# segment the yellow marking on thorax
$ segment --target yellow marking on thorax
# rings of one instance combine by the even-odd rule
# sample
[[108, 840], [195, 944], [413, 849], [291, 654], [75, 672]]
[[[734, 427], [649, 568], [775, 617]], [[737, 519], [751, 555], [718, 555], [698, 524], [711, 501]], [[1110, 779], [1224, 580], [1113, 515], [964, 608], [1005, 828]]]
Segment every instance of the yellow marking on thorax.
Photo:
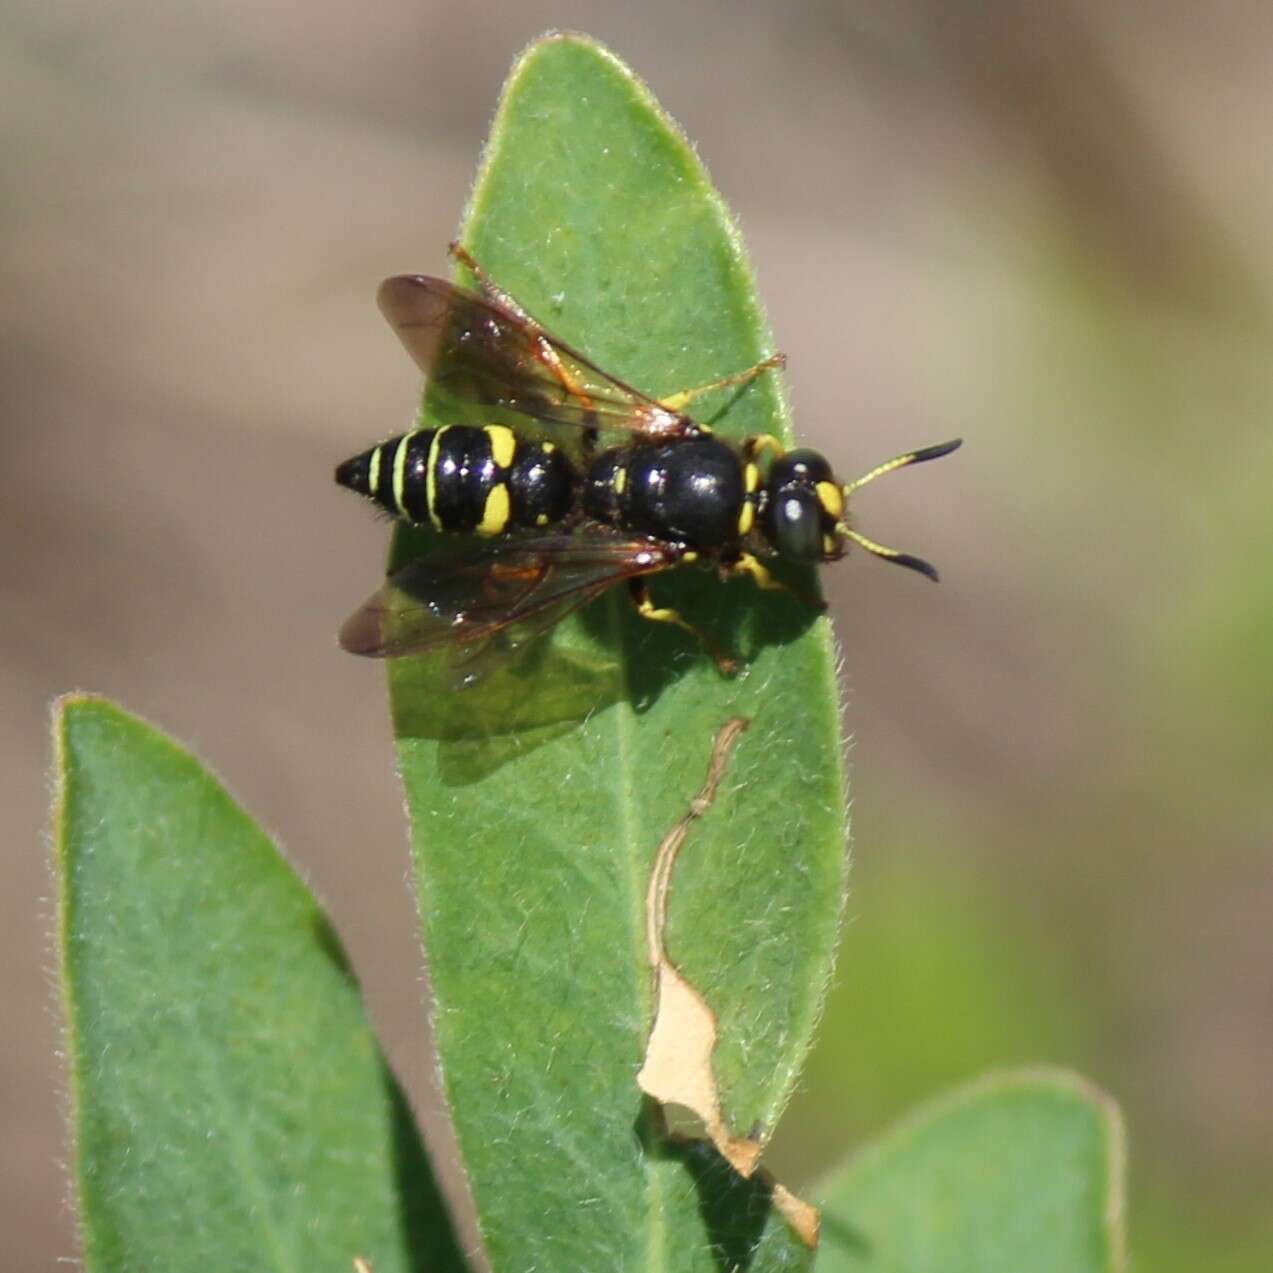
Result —
[[627, 481], [627, 469], [620, 467], [615, 470], [612, 479], [612, 487], [616, 496], [620, 496], [625, 492]]
[[392, 478], [392, 485], [394, 502], [398, 510], [405, 516], [406, 512], [404, 496], [405, 467], [410, 438], [412, 434], [408, 433], [400, 439], [394, 458]]
[[369, 495], [373, 497], [376, 495], [379, 482], [382, 453], [382, 446], [376, 446], [373, 451], [369, 461], [368, 490]]
[[502, 468], [508, 468], [512, 465], [516, 444], [516, 439], [512, 430], [506, 426], [500, 425], [489, 425], [483, 428], [490, 441], [491, 453], [495, 463]]
[[817, 483], [815, 489], [820, 505], [832, 519], [839, 520], [843, 515], [845, 504], [843, 492], [840, 487], [831, 482], [823, 481]]
[[476, 529], [476, 534], [492, 536], [500, 534], [507, 528], [511, 509], [509, 491], [506, 483], [500, 482], [492, 487], [485, 502], [481, 521]]
[[541, 451], [546, 454], [550, 454], [556, 451], [557, 447], [554, 443], [547, 441], [541, 442]]
[[[737, 528], [739, 536], [745, 536], [749, 534], [754, 526], [756, 511], [754, 501], [746, 497], [739, 513]], [[744, 485], [747, 496], [751, 496], [760, 488], [760, 474], [758, 466], [753, 462], [748, 461], [744, 467]]]
[[540, 513], [536, 519], [536, 525], [541, 526], [545, 526], [549, 524], [550, 519], [547, 513]]
[[426, 463], [426, 500], [429, 520], [436, 530], [444, 529], [442, 522], [436, 511], [436, 467], [441, 439], [451, 426], [443, 426], [436, 431], [431, 441]]
[[823, 535], [823, 548], [824, 556], [828, 557], [833, 557], [839, 548], [839, 542], [834, 535]]

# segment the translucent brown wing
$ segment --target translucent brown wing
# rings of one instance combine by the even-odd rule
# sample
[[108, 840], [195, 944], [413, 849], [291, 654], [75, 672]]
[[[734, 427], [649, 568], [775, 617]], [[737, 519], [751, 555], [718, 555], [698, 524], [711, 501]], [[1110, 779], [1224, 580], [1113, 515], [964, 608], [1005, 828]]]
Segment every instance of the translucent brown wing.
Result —
[[545, 629], [621, 580], [660, 571], [677, 564], [683, 554], [680, 548], [594, 529], [525, 540], [496, 541], [471, 545], [461, 552], [423, 558], [397, 572], [341, 627], [340, 644], [348, 652], [373, 657], [397, 657], [450, 647], [470, 647], [505, 633], [514, 645]]
[[533, 319], [495, 300], [435, 277], [406, 275], [385, 279], [378, 291], [378, 304], [413, 359], [436, 386], [464, 401], [510, 410], [543, 421], [578, 427], [628, 431], [652, 438], [676, 438], [697, 435], [701, 430], [690, 417], [662, 406], [658, 402], [600, 369], [581, 353], [546, 332]]

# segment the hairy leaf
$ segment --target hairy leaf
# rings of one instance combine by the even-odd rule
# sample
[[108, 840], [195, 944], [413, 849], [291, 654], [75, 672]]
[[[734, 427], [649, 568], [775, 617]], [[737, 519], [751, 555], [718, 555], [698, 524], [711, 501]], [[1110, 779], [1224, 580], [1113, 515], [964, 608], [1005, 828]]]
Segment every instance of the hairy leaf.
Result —
[[65, 699], [56, 722], [61, 791], [55, 817], [60, 896], [60, 938], [72, 1104], [73, 1159], [86, 1267], [93, 1272], [249, 1270], [253, 1273], [348, 1273], [354, 1255], [368, 1256], [377, 1273], [456, 1273], [464, 1267], [409, 1109], [370, 1032], [356, 982], [325, 915], [274, 846], [195, 760], [163, 736], [103, 699]]
[[[442, 1071], [489, 1255], [496, 1272], [545, 1268], [723, 1270], [804, 1267], [809, 1255], [773, 1213], [763, 1177], [745, 1184], [704, 1147], [667, 1136], [636, 1084], [653, 1012], [643, 906], [657, 847], [702, 782], [716, 729], [734, 715], [752, 719], [715, 806], [695, 828], [678, 865], [666, 932], [667, 954], [717, 1014], [715, 1064], [724, 1119], [737, 1134], [768, 1136], [794, 1084], [818, 1016], [835, 946], [845, 879], [844, 793], [830, 635], [826, 623], [794, 598], [687, 569], [651, 582], [657, 601], [675, 605], [745, 661], [743, 675], [727, 681], [684, 633], [638, 620], [624, 595], [609, 595], [558, 628], [548, 645], [465, 693], [452, 693], [437, 661], [405, 661], [392, 667], [391, 687], [432, 985]], [[629, 69], [585, 37], [553, 36], [531, 47], [511, 72], [461, 234], [488, 273], [548, 328], [630, 383], [659, 396], [747, 367], [772, 348], [737, 230], [688, 143]], [[769, 374], [740, 392], [702, 400], [694, 410], [726, 436], [790, 432], [780, 379]], [[442, 246], [403, 269], [437, 267]], [[438, 401], [426, 400], [425, 418], [441, 423]], [[399, 560], [415, 547], [403, 536]]]
[[824, 1204], [823, 1244], [818, 1273], [1089, 1273], [1117, 1273], [1123, 1266], [1123, 1140], [1118, 1112], [1109, 1100], [1071, 1075], [1030, 1071], [988, 1079], [956, 1093], [912, 1117], [824, 1184], [817, 1195]]

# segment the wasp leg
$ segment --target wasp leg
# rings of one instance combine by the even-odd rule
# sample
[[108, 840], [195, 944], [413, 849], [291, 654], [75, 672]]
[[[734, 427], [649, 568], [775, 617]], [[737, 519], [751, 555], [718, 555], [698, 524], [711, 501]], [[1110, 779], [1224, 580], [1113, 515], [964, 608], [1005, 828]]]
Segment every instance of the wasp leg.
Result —
[[465, 247], [457, 241], [452, 241], [448, 246], [449, 254], [473, 274], [482, 295], [488, 299], [511, 311], [533, 328], [540, 327], [535, 321], [514, 298], [493, 282], [488, 274]]
[[720, 570], [723, 579], [735, 578], [741, 575], [749, 575], [759, 589], [769, 591], [784, 591], [817, 610], [824, 611], [827, 607], [825, 600], [797, 589], [776, 578], [762, 562], [751, 553], [743, 552], [735, 561], [721, 563]]
[[522, 321], [531, 347], [531, 355], [548, 369], [568, 394], [579, 401], [586, 409], [594, 406], [587, 391], [565, 366], [542, 326], [509, 294], [494, 283], [468, 250], [456, 241], [449, 245], [450, 254], [474, 275], [483, 296], [511, 312]]
[[689, 623], [674, 609], [656, 606], [649, 594], [645, 580], [641, 578], [629, 579], [629, 591], [638, 613], [642, 618], [656, 622], [669, 623], [679, 627], [694, 636], [716, 663], [721, 673], [726, 676], [733, 676], [737, 669], [737, 662], [723, 653], [717, 645], [703, 632]]
[[694, 388], [683, 390], [660, 400], [660, 405], [671, 411], [680, 412], [696, 398], [712, 391], [748, 383], [768, 370], [785, 367], [786, 357], [783, 353], [776, 353], [745, 370]]
[[780, 459], [786, 452], [780, 440], [772, 434], [760, 434], [747, 437], [742, 444], [742, 453], [744, 462], [749, 463], [754, 462], [764, 451], [768, 450], [772, 452], [775, 459]]

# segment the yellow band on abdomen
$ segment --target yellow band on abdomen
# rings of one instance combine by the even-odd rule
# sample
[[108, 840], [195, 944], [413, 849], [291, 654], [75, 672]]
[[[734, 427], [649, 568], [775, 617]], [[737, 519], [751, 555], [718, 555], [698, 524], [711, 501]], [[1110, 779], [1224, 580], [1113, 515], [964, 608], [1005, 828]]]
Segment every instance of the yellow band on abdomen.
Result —
[[444, 426], [436, 430], [431, 441], [426, 463], [426, 497], [428, 516], [431, 523], [436, 530], [444, 529], [442, 522], [436, 511], [436, 468], [440, 440], [450, 426]]
[[507, 469], [512, 465], [515, 453], [516, 439], [512, 430], [504, 425], [487, 425], [484, 430], [489, 440], [492, 458], [499, 467]]
[[485, 503], [481, 521], [476, 529], [477, 534], [491, 536], [501, 534], [507, 527], [511, 511], [509, 491], [506, 483], [500, 482], [491, 488]]

